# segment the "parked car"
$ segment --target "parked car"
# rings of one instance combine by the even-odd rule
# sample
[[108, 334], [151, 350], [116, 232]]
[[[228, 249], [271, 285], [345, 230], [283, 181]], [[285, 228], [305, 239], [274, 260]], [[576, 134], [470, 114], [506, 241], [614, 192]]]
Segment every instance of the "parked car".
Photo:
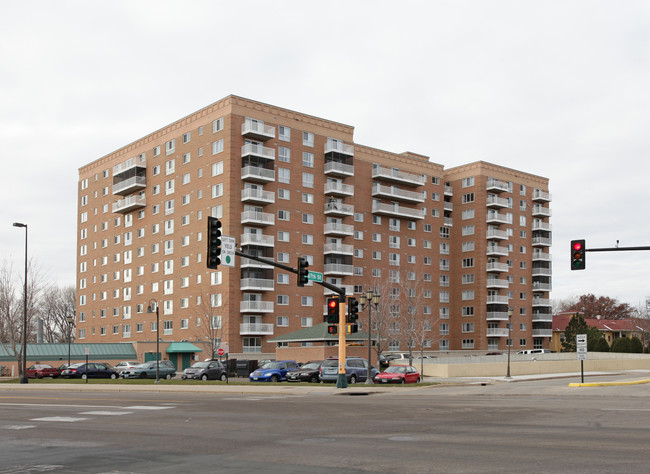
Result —
[[[346, 378], [348, 383], [353, 384], [357, 382], [364, 382], [367, 378], [368, 363], [366, 359], [355, 357], [346, 358], [345, 371], [346, 369]], [[338, 379], [338, 357], [332, 357], [323, 361], [319, 370], [319, 380], [322, 382], [336, 382]], [[373, 366], [371, 366], [371, 379], [380, 372]]]
[[383, 372], [377, 375], [373, 379], [375, 383], [398, 383], [402, 384], [409, 383], [420, 383], [421, 379], [419, 373], [415, 367], [406, 365], [394, 365], [389, 367]]
[[269, 362], [265, 364], [260, 368], [252, 372], [249, 376], [249, 381], [258, 381], [277, 382], [286, 380], [286, 375], [288, 371], [299, 367], [298, 366], [297, 362], [292, 360], [285, 360], [283, 361], [279, 361]]
[[96, 362], [98, 363], [80, 363], [72, 364], [61, 372], [61, 376], [65, 378], [80, 378], [84, 379], [89, 378], [108, 378], [115, 379], [120, 375], [109, 364]]
[[387, 356], [381, 355], [380, 355], [378, 359], [379, 363], [380, 370], [383, 370], [389, 366], [389, 364], [390, 360], [385, 357]]
[[[122, 371], [119, 377], [126, 378], [156, 378], [156, 361], [152, 361], [137, 365], [133, 368]], [[176, 375], [176, 370], [172, 362], [168, 360], [161, 360], [158, 369], [158, 374], [159, 378], [170, 379]]]
[[47, 364], [35, 364], [26, 369], [26, 374], [28, 378], [37, 378], [50, 377], [55, 378], [59, 377], [59, 370]]
[[287, 372], [286, 377], [287, 381], [294, 382], [304, 382], [319, 383], [319, 369], [322, 361], [312, 361], [302, 365], [298, 368], [291, 370]]
[[211, 361], [203, 361], [194, 363], [191, 367], [185, 369], [181, 377], [184, 380], [188, 379], [215, 380], [227, 381], [227, 375], [225, 366], [219, 361], [209, 360]]
[[114, 369], [120, 373], [124, 370], [131, 369], [140, 364], [140, 362], [136, 361], [122, 361], [120, 362], [114, 366]]

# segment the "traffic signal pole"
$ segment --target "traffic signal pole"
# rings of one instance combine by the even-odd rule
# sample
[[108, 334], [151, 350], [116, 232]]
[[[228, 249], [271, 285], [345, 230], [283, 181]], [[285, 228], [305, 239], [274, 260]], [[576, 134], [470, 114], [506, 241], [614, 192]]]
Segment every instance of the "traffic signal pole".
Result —
[[338, 363], [338, 374], [336, 388], [347, 388], [347, 380], [345, 367], [346, 357], [346, 317], [347, 316], [345, 295], [339, 298], [339, 340]]

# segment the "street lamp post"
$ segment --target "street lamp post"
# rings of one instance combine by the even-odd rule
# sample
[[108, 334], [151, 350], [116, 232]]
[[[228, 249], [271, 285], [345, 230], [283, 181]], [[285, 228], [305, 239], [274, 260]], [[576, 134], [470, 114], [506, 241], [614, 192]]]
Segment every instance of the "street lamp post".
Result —
[[512, 328], [512, 319], [513, 309], [509, 307], [508, 310], [508, 335], [507, 342], [508, 346], [507, 359], [507, 370], [506, 379], [511, 379], [510, 366], [510, 357], [512, 342], [511, 338]]
[[380, 294], [375, 294], [372, 289], [369, 289], [360, 296], [359, 300], [362, 312], [367, 305], [368, 309], [368, 326], [367, 330], [368, 334], [368, 363], [366, 384], [372, 384], [374, 383], [371, 376], [371, 321], [372, 323], [371, 314], [373, 305], [377, 309], [379, 302]]
[[156, 378], [155, 383], [159, 383], [159, 360], [160, 356], [159, 345], [159, 309], [157, 300], [151, 299], [148, 306], [147, 313], [151, 314], [155, 311], [153, 311], [152, 303], [156, 304], [155, 305], [156, 323]]
[[15, 222], [14, 221], [13, 226], [18, 227], [23, 227], [25, 230], [25, 260], [24, 283], [24, 311], [23, 330], [22, 353], [22, 376], [19, 383], [28, 383], [28, 379], [26, 374], [27, 362], [26, 364], [27, 356], [27, 315], [27, 291], [28, 285], [27, 280], [28, 258], [28, 252], [27, 248], [28, 238], [28, 228], [27, 224]]
[[68, 367], [70, 366], [71, 362], [71, 336], [74, 325], [74, 319], [72, 315], [66, 315], [66, 319], [68, 324]]

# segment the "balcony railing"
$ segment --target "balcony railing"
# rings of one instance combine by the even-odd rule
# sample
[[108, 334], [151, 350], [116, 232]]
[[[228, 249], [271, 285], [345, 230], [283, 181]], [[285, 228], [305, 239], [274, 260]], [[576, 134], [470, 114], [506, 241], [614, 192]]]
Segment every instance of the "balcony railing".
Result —
[[250, 156], [255, 156], [271, 160], [275, 160], [275, 149], [263, 146], [259, 144], [253, 143], [247, 143], [241, 147], [241, 157]]
[[551, 231], [552, 227], [550, 223], [544, 222], [539, 219], [534, 219], [531, 227], [533, 231]]
[[508, 288], [509, 284], [508, 280], [504, 279], [488, 278], [487, 280], [486, 287], [489, 288]]
[[550, 307], [551, 305], [551, 300], [546, 298], [533, 298], [532, 305], [535, 306], [539, 306]]
[[240, 246], [251, 245], [274, 246], [274, 236], [260, 234], [258, 233], [255, 234], [250, 233], [241, 234]]
[[486, 271], [489, 272], [507, 272], [508, 270], [508, 264], [506, 263], [494, 262], [488, 262], [486, 266]]
[[486, 328], [486, 336], [489, 337], [507, 337], [509, 336], [509, 332], [508, 328]]
[[[353, 296], [354, 292], [354, 285], [342, 285], [338, 284], [337, 286], [345, 290], [345, 294], [348, 296]], [[333, 291], [333, 290], [326, 288], [324, 288], [324, 295], [338, 294]], [[323, 314], [327, 314], [327, 307], [325, 304], [323, 307]]]
[[326, 154], [334, 152], [351, 156], [354, 156], [354, 146], [352, 145], [345, 144], [341, 141], [328, 139], [324, 147], [324, 153]]
[[551, 257], [550, 253], [534, 251], [533, 253], [532, 260], [535, 261], [551, 261]]
[[532, 240], [532, 245], [535, 246], [551, 246], [552, 244], [552, 239], [547, 237], [533, 237]]
[[379, 166], [372, 169], [372, 179], [384, 179], [403, 183], [409, 185], [419, 186], [424, 185], [426, 181], [424, 176], [404, 172], [384, 167]]
[[490, 312], [486, 312], [486, 320], [489, 321], [508, 321], [508, 312], [504, 311], [498, 312], [500, 311], [494, 311]]
[[353, 275], [353, 265], [335, 264], [325, 264], [323, 273], [326, 275]]
[[490, 223], [505, 224], [511, 223], [511, 219], [505, 214], [501, 214], [495, 211], [489, 211], [487, 215], [486, 223]]
[[240, 291], [274, 291], [274, 279], [250, 278], [241, 278], [240, 285]]
[[542, 205], [534, 205], [532, 211], [532, 216], [537, 216], [550, 217], [551, 215], [551, 211], [549, 208], [541, 206]]
[[[241, 257], [239, 261], [240, 268], [254, 268], [267, 269], [271, 269], [276, 268], [272, 266], [272, 265], [255, 260], [244, 257]], [[261, 256], [262, 258], [266, 258], [269, 260], [273, 261], [274, 259], [270, 257]]]
[[409, 191], [397, 188], [393, 186], [385, 186], [375, 182], [372, 187], [372, 195], [374, 196], [407, 201], [417, 203], [422, 203], [425, 201], [425, 197], [422, 192]]
[[146, 203], [145, 196], [133, 195], [119, 200], [112, 205], [113, 212], [126, 213], [139, 208], [145, 207]]
[[265, 323], [241, 323], [240, 326], [240, 335], [273, 335], [274, 331], [274, 325]]
[[241, 168], [241, 179], [246, 180], [258, 181], [269, 182], [275, 181], [275, 170], [254, 166], [246, 166]]
[[547, 283], [537, 282], [534, 281], [532, 287], [533, 291], [546, 292], [548, 292], [552, 290], [552, 285], [551, 283]]
[[373, 203], [372, 210], [373, 213], [380, 214], [403, 217], [403, 218], [419, 220], [424, 219], [425, 215], [424, 210], [420, 209], [416, 209], [408, 208], [394, 204], [380, 203]]
[[487, 199], [487, 207], [507, 208], [509, 203], [507, 199], [498, 197], [499, 196], [490, 195]]
[[509, 254], [508, 248], [506, 247], [499, 246], [495, 245], [487, 245], [486, 255], [508, 256]]
[[275, 221], [275, 214], [267, 213], [252, 210], [248, 210], [241, 213], [241, 224], [247, 224], [270, 225], [274, 225]]
[[146, 176], [134, 176], [114, 184], [113, 183], [112, 192], [113, 194], [117, 194], [124, 195], [129, 194], [137, 190], [144, 189], [146, 186]]
[[535, 337], [546, 337], [551, 338], [552, 336], [552, 329], [533, 329], [532, 332], [532, 336]]
[[324, 173], [327, 175], [354, 176], [354, 166], [338, 162], [329, 161], [325, 163], [324, 168]]
[[487, 189], [488, 191], [497, 192], [506, 192], [510, 191], [510, 187], [508, 183], [507, 182], [503, 182], [492, 178], [487, 181]]
[[488, 229], [487, 232], [486, 238], [489, 240], [506, 240], [508, 239], [508, 235], [507, 231], [500, 230], [496, 229]]
[[488, 295], [486, 301], [487, 304], [508, 304], [508, 296], [494, 295]]
[[551, 194], [545, 191], [539, 189], [535, 189], [533, 192], [532, 199], [534, 201], [540, 201], [549, 202], [553, 199], [551, 199]]
[[261, 121], [251, 120], [247, 118], [243, 124], [241, 128], [243, 136], [254, 139], [261, 140], [267, 140], [275, 137], [275, 127], [268, 125]]
[[130, 169], [137, 167], [146, 168], [146, 160], [144, 156], [136, 156], [125, 161], [113, 167], [113, 175], [114, 177], [119, 174]]
[[246, 188], [241, 191], [241, 198], [242, 202], [269, 203], [275, 203], [275, 193], [270, 191], [266, 191], [262, 189], [254, 188]]
[[354, 215], [354, 206], [350, 205], [346, 205], [338, 202], [327, 202], [324, 207], [324, 213], [332, 215]]
[[345, 244], [330, 243], [324, 245], [324, 254], [332, 254], [353, 255], [354, 251], [354, 246]]
[[551, 276], [552, 274], [552, 270], [551, 268], [541, 267], [533, 267], [532, 270], [532, 275], [533, 277], [538, 276]]
[[324, 227], [324, 234], [350, 235], [354, 234], [354, 225], [349, 225], [338, 223], [327, 223]]
[[272, 313], [274, 310], [274, 302], [270, 301], [240, 301], [240, 312], [268, 313]]
[[550, 313], [533, 313], [531, 317], [532, 318], [532, 322], [552, 322], [552, 314]]
[[324, 188], [324, 193], [327, 195], [335, 195], [354, 196], [354, 186], [338, 182], [339, 181], [331, 181], [325, 183]]

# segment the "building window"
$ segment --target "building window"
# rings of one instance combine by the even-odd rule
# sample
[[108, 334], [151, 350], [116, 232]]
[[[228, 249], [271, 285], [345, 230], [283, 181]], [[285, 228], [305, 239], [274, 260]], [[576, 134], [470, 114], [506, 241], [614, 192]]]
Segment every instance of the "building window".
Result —
[[303, 145], [306, 146], [313, 147], [314, 145], [314, 134], [310, 132], [303, 131]]

